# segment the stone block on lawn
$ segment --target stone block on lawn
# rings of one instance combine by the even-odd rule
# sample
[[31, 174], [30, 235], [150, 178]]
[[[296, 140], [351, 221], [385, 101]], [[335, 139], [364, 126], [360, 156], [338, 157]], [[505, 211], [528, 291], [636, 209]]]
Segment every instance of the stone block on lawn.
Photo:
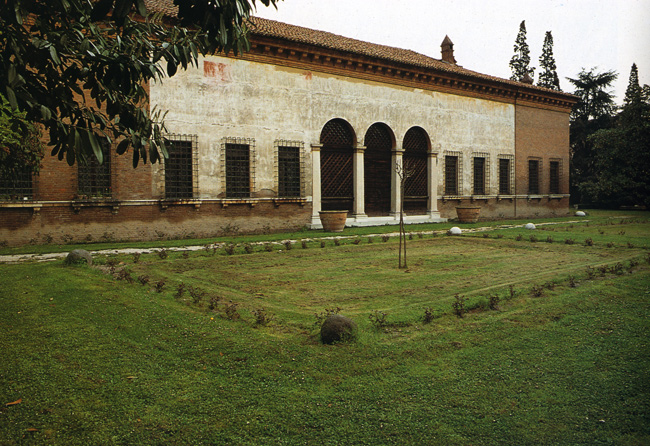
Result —
[[459, 227], [453, 227], [448, 230], [448, 235], [461, 235], [462, 231]]
[[321, 341], [325, 344], [332, 344], [338, 342], [347, 342], [355, 339], [357, 334], [357, 327], [355, 322], [351, 319], [341, 315], [335, 314], [327, 317], [321, 327]]
[[527, 223], [525, 226], [525, 229], [533, 230], [537, 229], [536, 228], [535, 224], [531, 223]]
[[576, 213], [575, 211], [575, 216], [581, 217], [585, 217], [586, 215], [587, 214], [583, 211], [577, 211]]
[[65, 265], [70, 265], [83, 263], [87, 263], [89, 266], [93, 264], [92, 256], [88, 251], [81, 249], [75, 249], [68, 254], [65, 260]]

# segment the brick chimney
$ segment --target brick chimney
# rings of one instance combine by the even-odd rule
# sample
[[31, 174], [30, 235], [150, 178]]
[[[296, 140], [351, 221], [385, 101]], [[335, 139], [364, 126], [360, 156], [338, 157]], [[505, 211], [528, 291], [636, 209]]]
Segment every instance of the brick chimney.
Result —
[[456, 61], [454, 57], [453, 44], [450, 38], [446, 35], [441, 45], [442, 61], [447, 62], [452, 64], [456, 64]]

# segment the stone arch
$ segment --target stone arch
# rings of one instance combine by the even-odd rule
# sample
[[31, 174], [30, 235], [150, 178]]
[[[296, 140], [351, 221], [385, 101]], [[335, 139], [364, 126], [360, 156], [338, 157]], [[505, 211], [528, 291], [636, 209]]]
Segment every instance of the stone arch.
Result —
[[371, 125], [366, 132], [364, 140], [364, 182], [365, 212], [370, 216], [388, 215], [391, 210], [391, 187], [392, 165], [392, 151], [395, 146], [395, 139], [393, 131], [388, 125], [379, 122]]
[[403, 140], [403, 165], [408, 173], [404, 188], [404, 209], [411, 212], [426, 212], [427, 208], [429, 187], [428, 182], [429, 172], [428, 174], [427, 160], [431, 147], [430, 139], [428, 134], [422, 127], [414, 126], [409, 129], [406, 133]]
[[353, 173], [353, 155], [356, 144], [356, 137], [353, 128], [345, 119], [335, 118], [325, 124], [320, 134], [321, 154], [321, 205], [323, 210], [345, 210], [352, 211], [354, 196]]

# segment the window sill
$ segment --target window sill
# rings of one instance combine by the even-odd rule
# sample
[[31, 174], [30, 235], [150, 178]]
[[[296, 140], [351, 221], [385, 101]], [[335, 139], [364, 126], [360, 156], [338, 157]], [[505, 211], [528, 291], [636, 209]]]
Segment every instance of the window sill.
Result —
[[105, 198], [96, 198], [76, 199], [71, 201], [71, 205], [75, 214], [78, 214], [82, 208], [99, 207], [112, 207], [112, 214], [117, 214], [119, 210], [120, 205], [119, 201], [107, 197]]

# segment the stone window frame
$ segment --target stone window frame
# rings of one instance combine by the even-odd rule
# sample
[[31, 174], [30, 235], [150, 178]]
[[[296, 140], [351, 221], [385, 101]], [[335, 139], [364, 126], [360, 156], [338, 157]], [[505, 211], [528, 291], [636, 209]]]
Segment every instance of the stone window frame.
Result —
[[[252, 198], [255, 190], [255, 178], [256, 162], [255, 139], [243, 137], [224, 137], [221, 141], [221, 168], [220, 170], [222, 182], [222, 189], [226, 199], [247, 199]], [[228, 146], [248, 146], [248, 187], [243, 187], [243, 191], [232, 191], [232, 187], [228, 187], [235, 174], [234, 180], [241, 181], [235, 176], [236, 172], [230, 171], [228, 160], [229, 156], [228, 151]], [[236, 188], [242, 186], [232, 185]], [[245, 182], [244, 176], [241, 177]]]
[[[562, 180], [563, 170], [562, 159], [558, 158], [549, 158], [549, 194], [556, 195], [562, 193]], [[558, 168], [556, 182], [557, 189], [554, 190], [553, 168], [552, 170], [553, 163], [557, 163]]]
[[[198, 135], [194, 134], [177, 134], [166, 134], [164, 137], [169, 156], [168, 160], [161, 156], [162, 164], [162, 171], [164, 190], [164, 197], [171, 200], [194, 199], [198, 194]], [[189, 157], [187, 153], [181, 154], [177, 157], [172, 146], [167, 145], [175, 142], [179, 142], [186, 147], [190, 144]], [[177, 158], [181, 160], [189, 160], [189, 169], [187, 169], [188, 163], [179, 164], [181, 161], [175, 161]], [[172, 180], [172, 172], [178, 174], [179, 178]], [[173, 181], [177, 186], [171, 187]]]
[[[443, 196], [450, 197], [462, 196], [463, 160], [463, 153], [459, 151], [446, 151], [445, 149], [443, 160], [444, 158], [443, 165], [444, 172], [443, 177]], [[457, 161], [455, 182], [456, 192], [455, 194], [448, 194], [448, 186], [447, 182], [448, 178], [447, 165], [447, 156], [452, 157], [456, 157]]]
[[[515, 156], [511, 154], [500, 154], [497, 156], [498, 166], [497, 165], [498, 173], [497, 171], [498, 179], [498, 195], [512, 195], [514, 194], [513, 190], [515, 182], [515, 172], [514, 168]], [[502, 192], [501, 185], [501, 160], [508, 160], [508, 171], [507, 175], [508, 179], [508, 189], [507, 193]]]
[[[542, 158], [538, 157], [528, 157], [527, 161], [528, 161], [527, 173], [528, 183], [528, 195], [541, 195], [542, 178], [543, 166], [543, 162]], [[536, 181], [535, 187], [533, 189], [533, 178], [531, 175], [531, 162], [538, 162], [537, 166]]]
[[[472, 195], [482, 196], [484, 195], [488, 195], [490, 191], [490, 158], [489, 153], [485, 152], [473, 152], [472, 155], [471, 165], [472, 171]], [[484, 158], [483, 173], [483, 189], [482, 193], [477, 193], [475, 181], [476, 177], [475, 164], [475, 158]]]
[[[304, 141], [278, 139], [274, 141], [274, 183], [277, 187], [277, 196], [280, 198], [303, 198], [305, 195], [305, 162]], [[298, 184], [290, 189], [295, 190], [297, 194], [282, 193], [288, 189], [282, 187], [281, 168], [281, 159], [280, 153], [282, 148], [297, 148], [298, 156], [298, 166], [299, 170], [298, 175]]]

